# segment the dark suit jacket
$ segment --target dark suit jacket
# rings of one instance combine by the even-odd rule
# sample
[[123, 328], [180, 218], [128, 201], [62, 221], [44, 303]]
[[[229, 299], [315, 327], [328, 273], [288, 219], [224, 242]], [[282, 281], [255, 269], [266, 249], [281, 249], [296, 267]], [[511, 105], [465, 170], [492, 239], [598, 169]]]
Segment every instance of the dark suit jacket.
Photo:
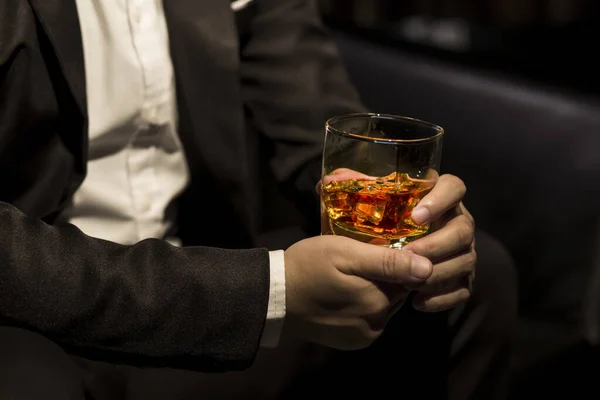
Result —
[[164, 2], [176, 75], [180, 121], [179, 132], [191, 171], [191, 186], [180, 200], [180, 235], [187, 247], [176, 248], [158, 240], [147, 240], [129, 247], [89, 237], [71, 225], [57, 226], [52, 223], [83, 180], [86, 172], [86, 89], [81, 35], [74, 0], [0, 0], [0, 323], [37, 330], [76, 352], [113, 361], [209, 370], [241, 369], [252, 363], [262, 333], [268, 297], [268, 254], [261, 241], [261, 232], [278, 227], [263, 224], [269, 211], [263, 189], [292, 196], [299, 209], [309, 203], [318, 174], [324, 122], [330, 116], [360, 109], [355, 92], [348, 83], [334, 46], [320, 24], [314, 0], [259, 0], [239, 13], [233, 13], [227, 0], [169, 0]]

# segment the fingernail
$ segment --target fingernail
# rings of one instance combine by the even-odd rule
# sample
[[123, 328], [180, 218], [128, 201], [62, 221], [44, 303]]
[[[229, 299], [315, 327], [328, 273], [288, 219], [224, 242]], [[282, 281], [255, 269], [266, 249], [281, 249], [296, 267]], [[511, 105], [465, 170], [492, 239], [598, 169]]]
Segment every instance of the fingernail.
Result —
[[411, 261], [411, 267], [410, 271], [412, 276], [418, 279], [422, 280], [426, 279], [431, 275], [432, 271], [432, 265], [430, 261], [424, 257], [414, 256]]
[[414, 209], [411, 216], [414, 222], [421, 225], [427, 223], [429, 220], [431, 216], [430, 212], [426, 207], [422, 206], [423, 207], [418, 207]]

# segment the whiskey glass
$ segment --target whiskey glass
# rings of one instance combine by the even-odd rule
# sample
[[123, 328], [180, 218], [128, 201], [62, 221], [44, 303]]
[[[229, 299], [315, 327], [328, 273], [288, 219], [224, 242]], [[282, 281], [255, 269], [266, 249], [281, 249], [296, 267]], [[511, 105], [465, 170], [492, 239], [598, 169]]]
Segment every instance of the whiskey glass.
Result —
[[440, 126], [413, 118], [382, 114], [365, 113], [339, 116], [327, 121], [322, 170], [321, 189], [321, 234], [342, 235], [365, 242], [397, 249], [429, 233], [429, 225], [420, 226], [411, 219], [411, 212], [419, 202], [434, 186], [439, 176], [444, 130]]

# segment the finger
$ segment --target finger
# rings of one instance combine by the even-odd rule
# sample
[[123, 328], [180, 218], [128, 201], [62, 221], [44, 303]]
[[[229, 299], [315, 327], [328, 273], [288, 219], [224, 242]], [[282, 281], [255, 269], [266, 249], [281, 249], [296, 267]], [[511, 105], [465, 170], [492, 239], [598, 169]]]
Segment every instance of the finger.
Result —
[[426, 258], [416, 254], [402, 250], [392, 249], [359, 242], [348, 238], [344, 238], [347, 242], [340, 260], [336, 265], [341, 272], [350, 275], [360, 276], [370, 280], [385, 282], [394, 282], [400, 284], [414, 284], [423, 282], [432, 275], [433, 269], [431, 261]]
[[473, 216], [472, 215], [464, 205], [462, 202], [459, 205], [459, 213], [460, 213], [464, 214], [475, 226], [475, 221]]
[[442, 292], [434, 294], [427, 294], [419, 293], [414, 296], [412, 300], [413, 307], [419, 311], [428, 312], [437, 312], [451, 309], [465, 302], [471, 297], [471, 289], [465, 279], [462, 281]]
[[389, 317], [391, 317], [397, 313], [402, 307], [406, 302], [408, 296], [402, 296], [404, 297], [399, 297], [394, 301], [393, 306], [389, 309], [388, 313]]
[[474, 273], [476, 266], [477, 259], [476, 252], [471, 249], [468, 251], [454, 256], [440, 263], [435, 264], [433, 272], [431, 275], [421, 287], [416, 290], [421, 291], [429, 291], [429, 287], [439, 285], [458, 280], [463, 277]]
[[381, 293], [385, 296], [388, 301], [386, 308], [397, 303], [400, 299], [405, 297], [409, 295], [409, 290], [402, 285], [395, 283], [378, 281], [373, 283]]
[[362, 305], [358, 310], [359, 315], [370, 321], [372, 330], [384, 329], [387, 320], [397, 312], [405, 302], [410, 292], [401, 285], [387, 282], [374, 282], [374, 285], [377, 289], [371, 292], [364, 300]]
[[405, 246], [404, 250], [416, 253], [435, 262], [439, 260], [447, 258], [452, 255], [467, 250], [472, 246], [475, 235], [475, 229], [470, 219], [464, 215], [458, 215], [447, 222], [445, 226], [441, 227], [440, 229]]
[[466, 186], [462, 180], [455, 176], [446, 174], [441, 176], [431, 191], [420, 201], [412, 212], [411, 217], [415, 223], [422, 225], [432, 222], [439, 218], [447, 211], [461, 202], [466, 192]]
[[385, 282], [381, 282], [376, 284], [377, 286], [386, 297], [388, 302], [386, 309], [386, 314], [389, 318], [396, 313], [401, 307], [405, 302], [411, 291], [404, 286], [393, 283]]
[[452, 208], [445, 213], [439, 218], [431, 222], [429, 232], [431, 233], [441, 229], [454, 219], [463, 214], [461, 210], [460, 205]]

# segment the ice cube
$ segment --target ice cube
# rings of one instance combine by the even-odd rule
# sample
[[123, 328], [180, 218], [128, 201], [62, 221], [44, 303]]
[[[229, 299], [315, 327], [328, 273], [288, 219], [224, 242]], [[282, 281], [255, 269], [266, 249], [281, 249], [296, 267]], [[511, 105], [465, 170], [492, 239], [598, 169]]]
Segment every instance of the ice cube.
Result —
[[372, 197], [365, 200], [362, 199], [357, 202], [355, 208], [355, 214], [359, 221], [366, 220], [375, 225], [378, 225], [383, 219], [387, 202], [385, 198]]
[[337, 192], [331, 194], [328, 199], [326, 199], [325, 203], [328, 215], [331, 219], [336, 220], [343, 217], [350, 217], [352, 213], [353, 209], [353, 205], [348, 193], [341, 192]]

